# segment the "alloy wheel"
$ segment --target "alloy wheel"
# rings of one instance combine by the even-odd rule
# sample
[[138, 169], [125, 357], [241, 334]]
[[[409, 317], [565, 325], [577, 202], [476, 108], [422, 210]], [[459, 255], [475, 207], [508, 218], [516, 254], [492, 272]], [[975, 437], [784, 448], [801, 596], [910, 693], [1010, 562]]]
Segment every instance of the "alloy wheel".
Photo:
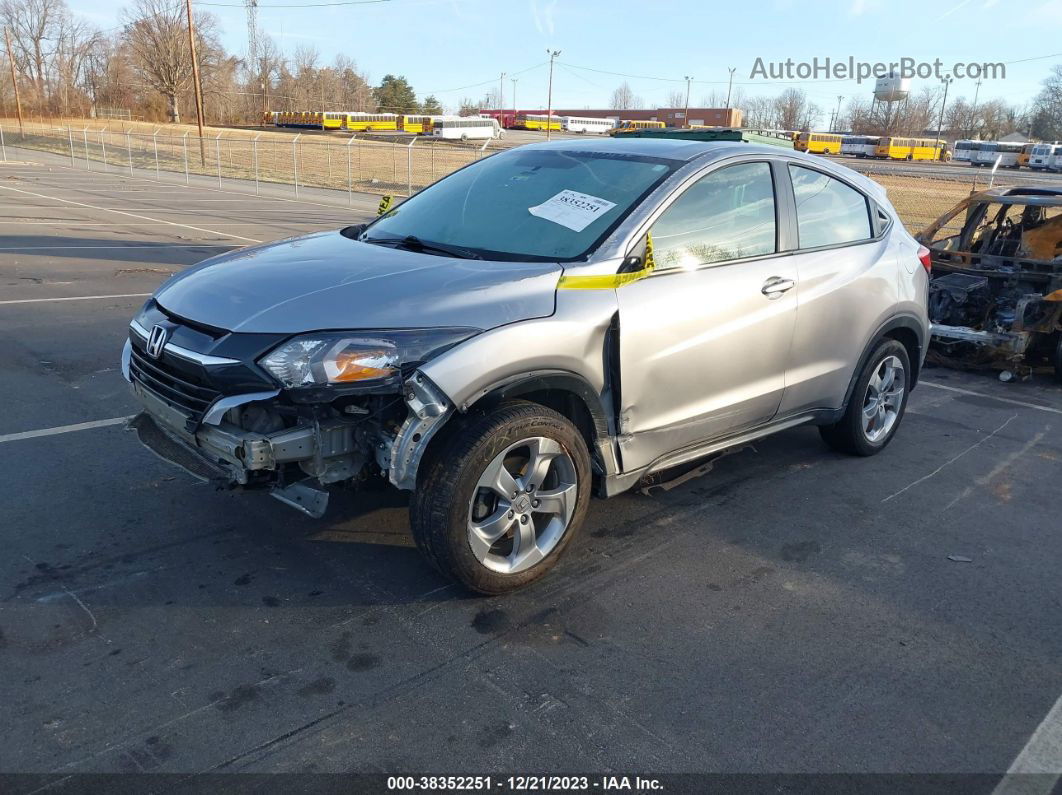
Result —
[[528, 569], [540, 562], [555, 548], [568, 528], [577, 503], [578, 487], [575, 465], [570, 456], [556, 440], [541, 436], [524, 439], [512, 444], [492, 459], [478, 480], [469, 508], [467, 524], [468, 542], [475, 557], [487, 568], [503, 574], [515, 574]]
[[906, 387], [906, 373], [902, 362], [896, 355], [889, 355], [880, 362], [869, 382], [863, 403], [862, 414], [862, 427], [865, 438], [872, 443], [886, 438], [895, 426], [902, 406]]

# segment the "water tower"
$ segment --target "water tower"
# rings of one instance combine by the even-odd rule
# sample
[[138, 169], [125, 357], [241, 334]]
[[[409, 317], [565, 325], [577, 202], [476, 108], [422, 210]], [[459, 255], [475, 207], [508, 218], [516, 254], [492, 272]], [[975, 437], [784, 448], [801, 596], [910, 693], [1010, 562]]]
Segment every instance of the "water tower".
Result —
[[910, 94], [910, 79], [901, 77], [894, 71], [890, 71], [887, 75], [877, 78], [874, 89], [872, 108], [873, 117], [879, 103], [884, 105], [884, 114], [883, 135], [888, 135], [890, 123], [893, 117], [892, 108], [893, 104], [907, 101]]

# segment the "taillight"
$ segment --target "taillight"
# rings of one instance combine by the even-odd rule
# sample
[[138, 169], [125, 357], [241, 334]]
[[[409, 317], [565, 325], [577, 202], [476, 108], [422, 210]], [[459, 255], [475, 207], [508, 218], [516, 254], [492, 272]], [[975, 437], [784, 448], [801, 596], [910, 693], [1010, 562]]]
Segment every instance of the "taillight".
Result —
[[927, 273], [930, 274], [932, 267], [931, 252], [926, 246], [919, 246], [917, 254], [919, 260]]

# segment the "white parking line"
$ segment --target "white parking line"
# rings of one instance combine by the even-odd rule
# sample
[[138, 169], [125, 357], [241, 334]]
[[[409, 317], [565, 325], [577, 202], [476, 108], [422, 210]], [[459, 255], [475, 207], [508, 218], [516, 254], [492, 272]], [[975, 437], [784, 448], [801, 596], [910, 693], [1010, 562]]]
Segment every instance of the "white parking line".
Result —
[[993, 791], [993, 795], [1049, 795], [1062, 777], [1062, 697], [1060, 697], [1031, 736], [1002, 779]]
[[132, 244], [69, 246], [62, 245], [58, 246], [41, 245], [37, 246], [0, 247], [0, 251], [24, 251], [47, 250], [70, 250], [103, 249], [109, 250], [118, 249], [133, 249], [137, 250], [144, 249], [189, 248], [239, 248], [239, 245], [227, 244], [188, 243], [190, 244]]
[[122, 294], [106, 295], [63, 297], [40, 298], [26, 299], [0, 300], [0, 305], [20, 304], [50, 302], [72, 301], [95, 300], [125, 298], [149, 297], [152, 293], [145, 293], [143, 294]]
[[116, 425], [124, 423], [131, 419], [134, 415], [87, 422], [30, 431], [0, 435], [0, 443], [57, 435], [71, 432], [91, 429]]
[[[261, 240], [233, 234], [229, 234], [215, 230], [147, 216], [137, 215], [128, 211], [101, 207], [94, 205], [32, 192], [8, 186], [0, 185], [0, 189], [34, 197], [56, 201], [71, 205], [99, 211], [107, 211], [137, 219], [158, 222], [162, 222], [175, 227], [213, 234], [254, 243], [261, 243]], [[155, 211], [160, 208], [147, 208]]]
[[919, 384], [938, 389], [983, 398], [1021, 407], [1043, 411], [1056, 414], [1062, 414], [1062, 409], [996, 396], [970, 390], [938, 384], [930, 381], [922, 380]]
[[[83, 227], [87, 226], [114, 227], [146, 226], [157, 225], [167, 225], [171, 222], [164, 221], [142, 222], [100, 222], [73, 220], [53, 221], [36, 221], [0, 220], [0, 224], [7, 224], [53, 226], [72, 226]], [[248, 222], [226, 222], [218, 223], [212, 222], [212, 226], [255, 226], [257, 222], [246, 221]], [[310, 221], [304, 221], [297, 219], [290, 219], [290, 223], [313, 223]]]

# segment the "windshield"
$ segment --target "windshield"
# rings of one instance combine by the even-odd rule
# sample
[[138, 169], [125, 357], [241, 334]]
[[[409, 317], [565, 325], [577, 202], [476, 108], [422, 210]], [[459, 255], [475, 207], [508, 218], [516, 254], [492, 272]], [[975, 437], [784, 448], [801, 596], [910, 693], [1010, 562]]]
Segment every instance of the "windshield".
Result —
[[411, 237], [422, 243], [464, 248], [488, 259], [518, 261], [570, 261], [583, 258], [658, 184], [681, 163], [665, 159], [600, 152], [567, 151], [552, 149], [527, 149], [502, 152], [460, 170], [410, 198], [371, 225], [361, 239], [367, 242], [401, 242]]

